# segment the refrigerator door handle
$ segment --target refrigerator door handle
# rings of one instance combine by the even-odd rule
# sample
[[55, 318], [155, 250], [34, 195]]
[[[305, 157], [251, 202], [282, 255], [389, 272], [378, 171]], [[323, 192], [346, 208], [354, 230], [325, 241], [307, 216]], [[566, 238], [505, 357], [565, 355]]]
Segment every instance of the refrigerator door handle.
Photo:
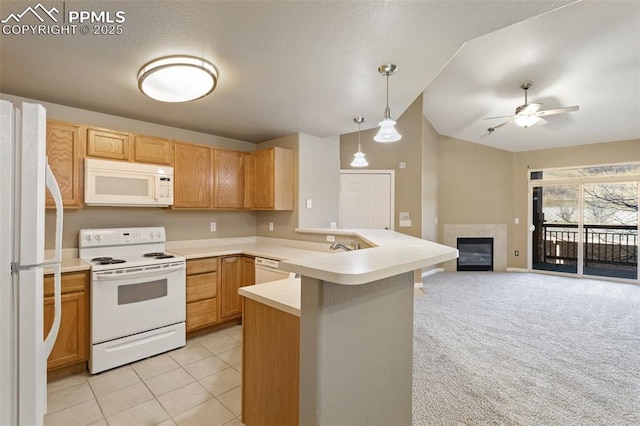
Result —
[[43, 262], [44, 265], [52, 265], [54, 269], [54, 315], [53, 324], [44, 342], [44, 349], [45, 359], [48, 357], [52, 350], [58, 334], [61, 318], [61, 262], [63, 215], [62, 197], [59, 188], [49, 165], [47, 163], [46, 168], [46, 185], [53, 197], [56, 208], [56, 220], [54, 257]]

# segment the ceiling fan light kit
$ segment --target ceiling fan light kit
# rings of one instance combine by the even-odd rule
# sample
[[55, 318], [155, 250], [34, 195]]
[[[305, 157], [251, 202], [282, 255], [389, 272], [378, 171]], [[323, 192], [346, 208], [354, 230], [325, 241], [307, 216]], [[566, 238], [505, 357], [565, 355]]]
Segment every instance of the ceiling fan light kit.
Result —
[[397, 65], [391, 64], [383, 64], [378, 67], [379, 74], [386, 77], [386, 106], [384, 114], [384, 118], [379, 124], [380, 128], [374, 139], [375, 141], [384, 143], [387, 142], [395, 142], [401, 139], [402, 137], [395, 128], [396, 123], [391, 117], [388, 98], [389, 100], [389, 77], [397, 72]]
[[[520, 88], [524, 90], [525, 100], [524, 104], [517, 107], [515, 111], [515, 115], [511, 116], [511, 119], [496, 126], [490, 127], [487, 130], [490, 135], [492, 133], [497, 129], [512, 122], [523, 128], [527, 128], [536, 124], [544, 124], [548, 122], [540, 117], [579, 110], [579, 106], [564, 107], [556, 109], [539, 111], [543, 104], [541, 103], [528, 103], [528, 89], [534, 85], [532, 81], [527, 80], [520, 83]], [[501, 118], [503, 117], [488, 117], [484, 120], [490, 119]], [[510, 116], [502, 116], [506, 118]]]
[[168, 56], [151, 61], [142, 67], [138, 74], [138, 85], [141, 92], [153, 99], [164, 102], [174, 103], [191, 101], [209, 95], [217, 86], [218, 74], [213, 64], [205, 59], [189, 56]]
[[363, 117], [353, 117], [353, 121], [358, 124], [358, 147], [357, 151], [354, 155], [354, 158], [350, 165], [353, 167], [366, 167], [369, 165], [366, 159], [365, 160], [365, 155], [362, 151], [360, 140], [360, 124], [367, 120]]

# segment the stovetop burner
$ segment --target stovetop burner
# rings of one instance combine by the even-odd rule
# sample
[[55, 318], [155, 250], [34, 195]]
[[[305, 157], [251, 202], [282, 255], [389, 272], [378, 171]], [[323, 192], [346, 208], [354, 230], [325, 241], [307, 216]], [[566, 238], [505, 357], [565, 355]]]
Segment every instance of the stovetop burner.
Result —
[[126, 261], [122, 259], [120, 259], [106, 258], [106, 259], [99, 261], [97, 261], [97, 264], [100, 265], [105, 265], [116, 264], [125, 263]]
[[111, 260], [114, 258], [105, 256], [103, 257], [96, 257], [91, 259], [92, 262], [99, 262]]
[[164, 259], [173, 258], [176, 256], [169, 254], [167, 254], [163, 252], [150, 252], [152, 253], [147, 253], [143, 254], [143, 257], [151, 257], [155, 259]]
[[143, 257], [154, 257], [166, 255], [165, 254], [164, 252], [149, 252], [151, 253], [147, 253], [143, 254]]

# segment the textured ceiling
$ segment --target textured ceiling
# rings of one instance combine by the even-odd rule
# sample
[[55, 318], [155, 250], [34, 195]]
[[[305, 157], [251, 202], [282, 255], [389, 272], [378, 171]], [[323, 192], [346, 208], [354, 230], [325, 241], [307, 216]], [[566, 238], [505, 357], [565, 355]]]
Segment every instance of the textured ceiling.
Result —
[[[469, 41], [455, 56], [424, 92], [423, 102], [425, 114], [438, 133], [511, 151], [522, 151], [621, 140], [640, 139], [640, 1], [583, 1]], [[519, 88], [523, 80], [531, 80], [535, 83], [528, 92], [528, 102], [542, 102], [542, 110], [577, 105], [580, 111], [545, 117], [547, 124], [523, 129], [512, 123], [487, 134], [487, 128], [502, 123], [508, 119], [481, 120], [486, 117], [513, 115], [516, 107], [524, 103], [524, 92]]]
[[[125, 12], [121, 35], [0, 35], [0, 92], [254, 142], [300, 131], [322, 137], [352, 132], [356, 129], [351, 117], [362, 115], [368, 119], [365, 128], [371, 128], [382, 118], [385, 99], [385, 81], [376, 71], [381, 63], [396, 63], [400, 71], [390, 79], [390, 105], [393, 118], [397, 118], [425, 89], [465, 42], [568, 4], [573, 0], [364, 1], [45, 1], [41, 4], [66, 11]], [[211, 95], [203, 99], [183, 104], [165, 104], [148, 99], [138, 91], [136, 76], [142, 65], [155, 58], [172, 54], [203, 56], [215, 63], [220, 75], [219, 85]], [[478, 106], [475, 111], [460, 117], [465, 123], [475, 116], [509, 113], [519, 103], [507, 84], [504, 67], [479, 82], [470, 84], [468, 94], [460, 93], [461, 86], [455, 84], [453, 97], [468, 96], [468, 103]], [[550, 90], [569, 65], [567, 58], [555, 56], [537, 63], [539, 69], [548, 71], [546, 80], [530, 74], [547, 92], [532, 92], [543, 97], [556, 96], [560, 102], [584, 103], [584, 96], [592, 87], [582, 87], [579, 97]], [[29, 5], [36, 7], [37, 1], [4, 1], [0, 2], [0, 19], [21, 12]], [[540, 45], [538, 34], [526, 34], [525, 45]], [[457, 125], [438, 118], [438, 128], [448, 132]], [[461, 109], [454, 106], [447, 114], [458, 118]], [[24, 15], [22, 23], [37, 23], [33, 16]], [[477, 132], [468, 130], [466, 136], [476, 138]], [[478, 98], [478, 85], [483, 86], [482, 99]], [[479, 62], [488, 62], [480, 55]]]

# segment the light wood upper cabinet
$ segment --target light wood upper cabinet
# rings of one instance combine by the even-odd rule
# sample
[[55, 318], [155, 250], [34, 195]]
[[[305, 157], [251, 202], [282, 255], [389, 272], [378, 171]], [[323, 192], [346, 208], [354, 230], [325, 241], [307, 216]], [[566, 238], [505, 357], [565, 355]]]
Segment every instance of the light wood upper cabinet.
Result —
[[131, 153], [133, 136], [128, 133], [96, 128], [89, 128], [87, 132], [87, 155], [89, 156], [117, 160], [128, 161], [132, 158]]
[[134, 156], [133, 160], [137, 162], [171, 165], [173, 164], [173, 143], [171, 140], [148, 136], [142, 136], [136, 135], [134, 141]]
[[254, 165], [254, 208], [260, 210], [293, 210], [294, 196], [293, 151], [285, 148], [274, 147], [268, 149], [257, 151], [253, 153]]
[[214, 149], [214, 207], [219, 208], [244, 208], [244, 176], [244, 153], [236, 151]]
[[[49, 164], [55, 177], [61, 193], [64, 208], [77, 208], [82, 206], [83, 199], [82, 174], [82, 162], [84, 155], [84, 150], [86, 134], [86, 127], [74, 124], [48, 120], [46, 134], [46, 150]], [[51, 207], [55, 206], [53, 199], [47, 189], [46, 206]]]
[[244, 200], [243, 205], [244, 209], [254, 209], [254, 174], [255, 176], [254, 158], [252, 154], [247, 152], [243, 153], [244, 167]]
[[174, 147], [174, 208], [183, 208], [206, 209], [211, 207], [212, 184], [213, 178], [212, 173], [211, 148], [204, 146], [175, 142]]

